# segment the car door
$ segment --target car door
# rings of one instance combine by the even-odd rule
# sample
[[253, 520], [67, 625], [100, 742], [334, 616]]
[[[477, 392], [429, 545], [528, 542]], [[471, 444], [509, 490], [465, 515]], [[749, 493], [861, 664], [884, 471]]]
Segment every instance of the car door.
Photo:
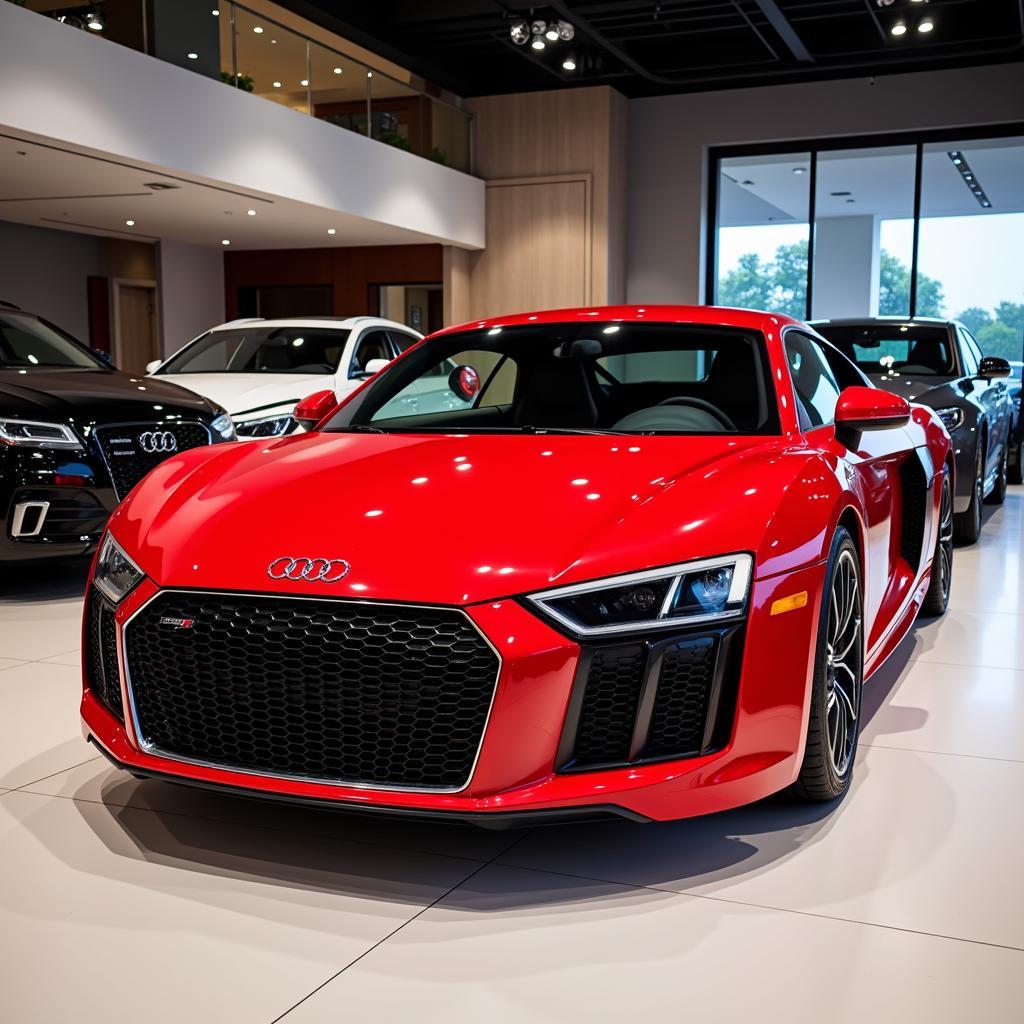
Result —
[[985, 472], [986, 482], [998, 472], [1005, 448], [1008, 444], [1012, 417], [1012, 401], [1007, 383], [1002, 379], [989, 379], [977, 376], [977, 370], [984, 355], [975, 339], [965, 327], [957, 327], [960, 344], [970, 355], [974, 375], [972, 382], [975, 396], [983, 408], [989, 432]]
[[798, 417], [806, 435], [822, 448], [831, 448], [850, 470], [852, 488], [860, 499], [866, 530], [863, 573], [866, 647], [869, 651], [880, 639], [907, 592], [907, 575], [915, 576], [918, 566], [904, 568], [901, 561], [902, 465], [910, 457], [916, 458], [913, 441], [904, 428], [862, 432], [855, 451], [835, 440], [834, 416], [839, 397], [847, 385], [865, 386], [863, 376], [852, 364], [845, 368], [846, 358], [831, 346], [798, 329], [785, 330], [783, 340], [795, 394]]

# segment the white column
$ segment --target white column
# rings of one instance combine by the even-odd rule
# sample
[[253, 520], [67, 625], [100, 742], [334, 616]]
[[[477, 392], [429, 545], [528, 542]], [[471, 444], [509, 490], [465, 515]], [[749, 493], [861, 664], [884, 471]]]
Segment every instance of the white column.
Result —
[[815, 231], [812, 318], [839, 318], [877, 315], [879, 300], [879, 217], [872, 215], [818, 218]]

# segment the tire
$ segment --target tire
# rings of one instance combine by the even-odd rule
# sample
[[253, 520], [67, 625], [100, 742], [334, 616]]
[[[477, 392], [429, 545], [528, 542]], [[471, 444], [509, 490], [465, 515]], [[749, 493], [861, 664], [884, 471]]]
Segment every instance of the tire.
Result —
[[985, 500], [986, 503], [992, 505], [1001, 505], [1005, 500], [1007, 492], [1009, 447], [1008, 442], [1003, 444], [1003, 451], [1000, 463], [1000, 467], [995, 484], [992, 491]]
[[1020, 424], [1018, 426], [1013, 443], [1015, 447], [1016, 455], [1016, 460], [1014, 464], [1010, 466], [1008, 474], [1008, 480], [1010, 484], [1018, 485], [1024, 483], [1024, 435], [1022, 435]]
[[985, 458], [984, 439], [980, 439], [976, 451], [975, 474], [970, 505], [963, 513], [954, 514], [954, 542], [960, 545], [968, 545], [976, 543], [980, 536], [983, 495]]
[[[806, 745], [802, 765], [796, 782], [790, 787], [789, 795], [802, 802], [828, 802], [842, 797], [850, 787], [858, 740], [863, 676], [863, 626], [861, 604], [861, 570], [856, 548], [847, 530], [841, 526], [834, 536], [827, 562], [815, 655]], [[840, 658], [833, 657], [840, 644], [845, 647]]]
[[921, 613], [927, 616], [940, 616], [944, 614], [948, 606], [951, 585], [953, 562], [953, 536], [952, 489], [948, 465], [943, 472], [938, 528], [935, 549], [933, 557], [931, 580], [921, 607]]

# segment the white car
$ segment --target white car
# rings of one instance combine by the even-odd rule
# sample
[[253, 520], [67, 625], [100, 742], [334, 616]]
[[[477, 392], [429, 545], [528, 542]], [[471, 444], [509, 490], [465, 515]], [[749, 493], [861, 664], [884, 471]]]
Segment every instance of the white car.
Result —
[[147, 364], [147, 373], [194, 391], [226, 408], [234, 421], [240, 439], [283, 435], [301, 429], [291, 415], [296, 402], [317, 391], [332, 389], [340, 399], [423, 336], [399, 323], [372, 317], [331, 318], [311, 317], [288, 319], [242, 319], [223, 324], [194, 339], [168, 359]]

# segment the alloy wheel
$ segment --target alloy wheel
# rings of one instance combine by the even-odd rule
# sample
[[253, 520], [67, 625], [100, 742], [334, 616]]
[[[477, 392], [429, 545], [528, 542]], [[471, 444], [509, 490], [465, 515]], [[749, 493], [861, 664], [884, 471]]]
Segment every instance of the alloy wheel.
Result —
[[840, 778], [848, 771], [855, 747], [859, 722], [862, 661], [862, 626], [860, 588], [856, 561], [850, 550], [844, 550], [839, 557], [830, 592], [826, 658], [826, 706], [828, 743], [833, 767]]

